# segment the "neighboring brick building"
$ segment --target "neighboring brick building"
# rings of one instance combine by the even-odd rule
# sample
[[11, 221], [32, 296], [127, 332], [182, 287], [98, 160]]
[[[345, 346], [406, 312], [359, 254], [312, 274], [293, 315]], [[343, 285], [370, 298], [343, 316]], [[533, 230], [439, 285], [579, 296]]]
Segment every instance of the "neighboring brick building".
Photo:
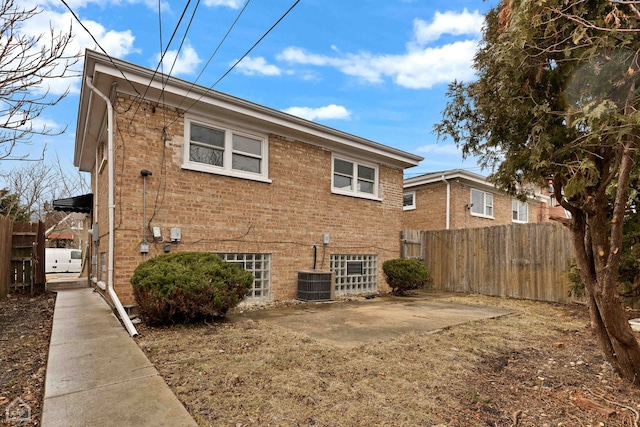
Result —
[[404, 208], [403, 229], [426, 230], [455, 229], [482, 227], [518, 223], [549, 222], [548, 198], [540, 195], [522, 202], [499, 190], [482, 176], [460, 169], [429, 173], [404, 180], [404, 191], [403, 204]]
[[[131, 273], [143, 260], [170, 251], [204, 251], [218, 253], [230, 261], [237, 262], [256, 276], [249, 298], [254, 301], [296, 298], [298, 271], [316, 269], [336, 272], [335, 294], [364, 293], [387, 289], [380, 269], [384, 260], [399, 257], [400, 244], [398, 234], [402, 226], [403, 169], [419, 164], [420, 157], [175, 78], [157, 75], [147, 69], [87, 50], [76, 136], [75, 163], [82, 171], [91, 172], [94, 198], [93, 256], [92, 277], [103, 290], [112, 273], [114, 287], [123, 304], [134, 304], [130, 282]], [[113, 103], [113, 155], [109, 151], [107, 102], [90, 86], [94, 86]], [[113, 192], [111, 226], [109, 193]], [[113, 187], [109, 188], [109, 173], [113, 173]], [[112, 265], [108, 255], [114, 253]]]

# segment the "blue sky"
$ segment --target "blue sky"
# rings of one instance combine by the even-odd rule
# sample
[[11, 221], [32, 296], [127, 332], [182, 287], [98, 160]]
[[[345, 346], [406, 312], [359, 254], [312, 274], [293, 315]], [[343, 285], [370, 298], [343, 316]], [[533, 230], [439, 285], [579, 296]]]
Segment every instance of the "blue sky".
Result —
[[[483, 14], [498, 1], [366, 0], [353, 1], [319, 0], [302, 0], [240, 64], [215, 86], [217, 90], [425, 157], [419, 166], [406, 171], [408, 176], [459, 167], [482, 173], [473, 158], [463, 162], [460, 152], [450, 140], [438, 143], [432, 130], [446, 103], [445, 92], [449, 81], [473, 79], [471, 61], [480, 37]], [[294, 0], [250, 0], [234, 28], [204, 71], [203, 67], [245, 4], [245, 0], [201, 0], [171, 74], [192, 82], [203, 72], [197, 83], [209, 88], [294, 4]], [[158, 64], [161, 41], [164, 50], [187, 2], [163, 1], [159, 20], [158, 0], [68, 0], [68, 4], [109, 55], [154, 69]], [[18, 155], [30, 150], [36, 158], [46, 142], [46, 159], [55, 159], [56, 155], [71, 169], [79, 94], [79, 77], [48, 82], [51, 93], [57, 93], [70, 87], [70, 95], [61, 103], [46, 110], [36, 124], [45, 122], [53, 129], [68, 128], [62, 136], [34, 138], [32, 144], [15, 151]], [[42, 12], [23, 27], [22, 32], [36, 35], [51, 25], [59, 30], [72, 26], [75, 35], [69, 51], [97, 48], [60, 0], [36, 2]], [[197, 1], [192, 0], [165, 57], [164, 72], [170, 70]], [[2, 161], [0, 170], [10, 168], [17, 162]], [[28, 5], [33, 0], [18, 3]], [[81, 70], [81, 62], [75, 68]]]

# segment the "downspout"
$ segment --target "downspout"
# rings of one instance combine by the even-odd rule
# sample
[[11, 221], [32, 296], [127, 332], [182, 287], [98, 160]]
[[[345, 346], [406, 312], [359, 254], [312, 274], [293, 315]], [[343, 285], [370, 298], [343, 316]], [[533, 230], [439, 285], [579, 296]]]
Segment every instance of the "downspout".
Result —
[[450, 183], [445, 179], [445, 175], [442, 175], [442, 176], [441, 180], [446, 183], [446, 230], [450, 229], [450, 215], [451, 195], [451, 190]]
[[113, 152], [114, 148], [113, 133], [113, 108], [110, 100], [95, 87], [92, 84], [92, 79], [87, 76], [86, 83], [89, 88], [106, 102], [108, 117], [107, 115], [108, 152], [107, 156], [108, 176], [109, 235], [108, 246], [108, 276], [107, 291], [127, 331], [132, 337], [138, 335], [137, 331], [121, 303], [114, 289], [113, 283], [114, 269], [114, 240], [115, 218], [114, 185], [114, 159]]

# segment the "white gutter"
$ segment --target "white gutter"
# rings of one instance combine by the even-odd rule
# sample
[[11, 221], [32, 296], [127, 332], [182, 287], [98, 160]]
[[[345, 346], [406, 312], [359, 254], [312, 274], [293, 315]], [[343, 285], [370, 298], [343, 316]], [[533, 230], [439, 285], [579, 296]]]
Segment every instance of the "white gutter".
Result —
[[114, 265], [114, 240], [115, 218], [114, 185], [114, 163], [113, 148], [114, 144], [113, 137], [113, 108], [110, 100], [95, 87], [92, 84], [91, 78], [87, 76], [86, 83], [89, 88], [106, 102], [108, 117], [107, 115], [108, 151], [107, 159], [108, 167], [108, 196], [109, 216], [108, 267], [108, 272], [107, 291], [118, 312], [123, 323], [131, 337], [138, 335], [137, 331], [121, 303], [113, 287]]
[[446, 193], [446, 230], [450, 229], [450, 216], [451, 194], [451, 190], [450, 183], [445, 179], [445, 175], [443, 174], [441, 178], [442, 181], [446, 183], [447, 188]]

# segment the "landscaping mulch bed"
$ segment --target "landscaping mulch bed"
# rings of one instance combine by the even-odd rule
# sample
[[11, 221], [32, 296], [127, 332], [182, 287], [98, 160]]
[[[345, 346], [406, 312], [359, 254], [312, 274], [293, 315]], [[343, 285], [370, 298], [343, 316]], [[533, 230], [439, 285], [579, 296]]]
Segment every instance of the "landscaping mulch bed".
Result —
[[0, 425], [40, 425], [47, 360], [55, 300], [55, 293], [41, 293], [36, 296], [16, 294], [10, 294], [6, 300], [0, 302]]
[[[475, 296], [452, 296], [440, 301], [501, 307], [513, 310], [514, 314], [452, 327], [435, 333], [412, 333], [350, 349], [315, 340], [264, 320], [235, 323], [225, 322], [157, 328], [139, 327], [138, 343], [200, 426], [537, 426], [636, 426], [640, 418], [640, 390], [621, 380], [603, 359], [590, 328], [586, 306], [566, 305]], [[637, 317], [637, 312], [629, 312], [629, 317]]]

